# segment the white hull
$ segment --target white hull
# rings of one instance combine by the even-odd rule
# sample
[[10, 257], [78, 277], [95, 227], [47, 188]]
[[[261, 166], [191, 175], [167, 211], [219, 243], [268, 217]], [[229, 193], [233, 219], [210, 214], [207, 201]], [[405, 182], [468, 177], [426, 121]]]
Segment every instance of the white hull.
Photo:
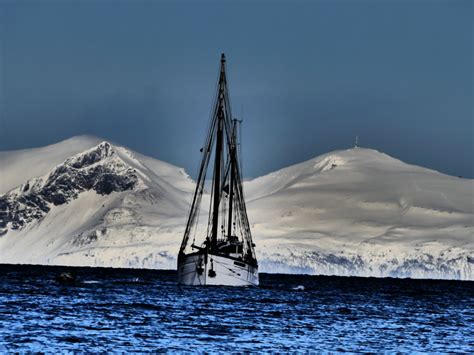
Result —
[[[237, 286], [258, 286], [259, 282], [258, 273], [258, 268], [230, 258], [209, 254], [205, 263], [205, 254], [193, 254], [184, 256], [178, 265], [178, 283], [184, 285], [214, 285]], [[213, 274], [211, 270], [214, 270], [215, 276], [212, 277]]]

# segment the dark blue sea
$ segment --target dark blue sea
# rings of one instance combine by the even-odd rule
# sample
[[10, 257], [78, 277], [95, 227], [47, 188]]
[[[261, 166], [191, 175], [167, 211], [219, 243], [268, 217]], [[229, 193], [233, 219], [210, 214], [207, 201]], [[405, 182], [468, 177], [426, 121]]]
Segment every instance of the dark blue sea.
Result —
[[[4, 266], [0, 267], [0, 352], [103, 352], [107, 351], [126, 352], [134, 351], [147, 352], [310, 352], [328, 351], [333, 352], [474, 352], [474, 282], [281, 275], [260, 274], [261, 286], [257, 288], [201, 287], [185, 287], [176, 285], [174, 271], [164, 271], [26, 266]], [[54, 279], [62, 271], [73, 271], [77, 276], [77, 283], [73, 285], [61, 285]]]

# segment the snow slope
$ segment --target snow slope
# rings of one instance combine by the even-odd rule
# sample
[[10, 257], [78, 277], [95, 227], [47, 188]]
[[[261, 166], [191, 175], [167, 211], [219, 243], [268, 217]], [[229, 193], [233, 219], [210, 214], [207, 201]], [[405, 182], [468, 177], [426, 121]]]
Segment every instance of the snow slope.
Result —
[[[56, 165], [59, 155], [55, 153], [57, 146], [64, 146], [63, 142], [58, 144], [31, 152], [21, 152], [29, 159], [28, 163], [38, 161], [40, 166], [37, 171], [51, 170], [38, 177], [31, 178], [0, 197], [0, 263], [11, 263], [89, 265], [126, 267], [173, 267], [176, 244], [180, 237], [175, 231], [181, 229], [185, 222], [184, 216], [189, 204], [189, 196], [193, 188], [193, 182], [182, 169], [147, 157], [140, 161], [142, 156], [122, 147], [103, 142], [71, 157]], [[96, 143], [101, 140], [88, 137], [78, 137], [67, 141], [70, 151], [75, 152]], [[14, 175], [2, 166], [2, 170], [11, 182]], [[12, 166], [11, 170], [22, 171], [17, 160]], [[168, 248], [174, 252], [169, 255], [163, 248]]]
[[[447, 176], [431, 170], [407, 164], [374, 150], [356, 148], [333, 152], [244, 183], [247, 205], [261, 271], [345, 275], [474, 279], [474, 181]], [[0, 263], [25, 263], [160, 268], [175, 268], [176, 256], [183, 233], [194, 184], [182, 169], [94, 137], [80, 136], [47, 147], [13, 152], [0, 152], [0, 234]]]
[[32, 178], [40, 176], [47, 173], [55, 166], [61, 163], [71, 156], [77, 154], [98, 144], [102, 141], [97, 137], [83, 135], [85, 136], [78, 136], [50, 145], [44, 147], [20, 150], [0, 152], [0, 195]]
[[374, 150], [355, 148], [350, 150], [332, 152], [302, 163], [275, 172], [248, 182], [246, 188], [249, 214], [252, 222], [252, 231], [256, 237], [262, 268], [273, 271], [347, 275], [474, 279], [474, 181], [449, 176], [427, 169], [407, 164]]

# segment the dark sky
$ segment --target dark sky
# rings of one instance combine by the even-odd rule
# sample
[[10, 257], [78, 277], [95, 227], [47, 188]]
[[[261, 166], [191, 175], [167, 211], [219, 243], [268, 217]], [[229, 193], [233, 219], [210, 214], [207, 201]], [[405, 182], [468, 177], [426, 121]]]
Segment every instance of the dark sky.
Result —
[[217, 1], [213, 2], [157, 1], [0, 1], [1, 76], [0, 81], [0, 151], [46, 145], [78, 134], [92, 134], [124, 144], [135, 150], [184, 167], [193, 177], [196, 172], [217, 78], [220, 53], [226, 52], [234, 115], [243, 119], [243, 149], [244, 175], [253, 177], [333, 150], [351, 147], [357, 134], [361, 146], [377, 149], [407, 162], [431, 168], [456, 176], [473, 177], [473, 6], [471, 1], [287, 1], [283, 2]]

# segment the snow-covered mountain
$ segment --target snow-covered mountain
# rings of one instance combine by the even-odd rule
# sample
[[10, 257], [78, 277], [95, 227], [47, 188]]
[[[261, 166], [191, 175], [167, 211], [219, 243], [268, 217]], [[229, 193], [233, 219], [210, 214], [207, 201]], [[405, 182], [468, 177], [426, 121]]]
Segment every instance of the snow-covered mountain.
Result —
[[407, 164], [372, 149], [353, 148], [348, 150], [332, 152], [256, 179], [247, 184], [248, 207], [252, 222], [253, 231], [259, 246], [261, 265], [265, 270], [345, 275], [437, 278], [474, 279], [474, 181], [445, 175], [428, 169]]
[[[73, 138], [57, 144], [36, 150], [17, 152], [4, 152], [0, 154], [1, 180], [6, 176], [5, 189], [15, 183], [19, 185], [3, 193], [0, 197], [0, 263], [18, 263], [169, 268], [174, 266], [175, 250], [181, 236], [176, 232], [182, 229], [194, 185], [183, 169], [139, 154], [122, 147], [85, 136]], [[70, 157], [61, 156], [57, 151], [64, 151], [75, 154]], [[27, 163], [21, 168], [21, 161], [17, 158], [22, 156]], [[19, 184], [22, 176], [28, 176], [26, 180]], [[37, 177], [31, 177], [36, 174], [42, 174]]]
[[[434, 171], [404, 163], [374, 150], [356, 148], [330, 153], [247, 182], [245, 188], [248, 210], [261, 271], [348, 275], [474, 279], [474, 181], [444, 175]], [[194, 184], [182, 169], [94, 137], [80, 136], [47, 147], [11, 152], [0, 152], [0, 263], [22, 263], [159, 268], [175, 268], [176, 256], [183, 233]]]

